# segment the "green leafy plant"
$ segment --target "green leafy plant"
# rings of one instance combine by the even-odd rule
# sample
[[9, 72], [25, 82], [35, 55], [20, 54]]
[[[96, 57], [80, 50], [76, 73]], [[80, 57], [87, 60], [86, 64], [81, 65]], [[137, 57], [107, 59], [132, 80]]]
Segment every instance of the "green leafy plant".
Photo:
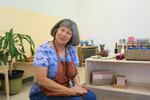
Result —
[[[0, 36], [0, 66], [3, 65], [1, 66], [5, 65], [9, 67], [9, 76], [8, 74], [10, 81], [9, 82], [10, 86], [9, 84], [10, 92], [8, 93], [13, 94], [17, 94], [20, 90], [22, 86], [22, 79], [24, 71], [22, 70], [12, 70], [13, 64], [13, 62], [22, 61], [26, 61], [27, 57], [26, 53], [25, 49], [26, 51], [25, 47], [28, 48], [26, 44], [28, 44], [29, 48], [30, 48], [31, 56], [30, 58], [33, 57], [35, 48], [34, 42], [33, 41], [29, 35], [22, 34], [18, 33], [14, 33], [13, 29], [9, 29], [11, 30], [7, 32], [5, 32], [4, 36]], [[0, 75], [2, 76], [1, 79], [3, 80], [4, 75]]]
[[5, 35], [4, 36], [0, 36], [0, 65], [5, 64], [5, 65], [13, 62], [14, 61], [25, 61], [27, 58], [25, 50], [24, 42], [30, 43], [29, 44], [31, 54], [31, 58], [34, 54], [35, 46], [33, 41], [31, 37], [28, 35], [18, 33], [14, 33], [12, 28], [11, 30], [10, 28], [10, 31], [9, 32], [5, 32]]

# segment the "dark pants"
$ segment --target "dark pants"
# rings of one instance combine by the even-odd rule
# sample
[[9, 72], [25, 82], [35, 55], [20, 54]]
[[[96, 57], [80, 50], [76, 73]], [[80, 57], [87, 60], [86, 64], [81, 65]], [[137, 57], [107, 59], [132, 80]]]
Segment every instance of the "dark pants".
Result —
[[[37, 94], [30, 95], [30, 100], [83, 100], [83, 97], [81, 96], [45, 96], [44, 94], [40, 92], [41, 93], [35, 93]], [[84, 96], [84, 100], [96, 100], [96, 96], [95, 95], [92, 91], [88, 91]]]

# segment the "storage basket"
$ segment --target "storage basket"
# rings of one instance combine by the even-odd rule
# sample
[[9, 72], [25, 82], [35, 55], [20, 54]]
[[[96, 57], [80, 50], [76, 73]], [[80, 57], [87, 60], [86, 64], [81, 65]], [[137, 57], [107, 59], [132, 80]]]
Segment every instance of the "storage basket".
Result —
[[148, 50], [125, 50], [125, 59], [128, 60], [145, 60], [146, 62], [146, 60], [149, 61], [150, 61], [150, 49]]

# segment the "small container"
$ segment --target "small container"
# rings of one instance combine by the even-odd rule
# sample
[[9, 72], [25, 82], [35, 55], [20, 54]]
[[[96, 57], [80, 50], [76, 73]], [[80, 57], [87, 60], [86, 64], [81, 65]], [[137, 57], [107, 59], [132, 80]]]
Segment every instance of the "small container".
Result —
[[127, 80], [125, 75], [117, 75], [113, 85], [113, 87], [118, 88], [126, 88], [127, 86]]

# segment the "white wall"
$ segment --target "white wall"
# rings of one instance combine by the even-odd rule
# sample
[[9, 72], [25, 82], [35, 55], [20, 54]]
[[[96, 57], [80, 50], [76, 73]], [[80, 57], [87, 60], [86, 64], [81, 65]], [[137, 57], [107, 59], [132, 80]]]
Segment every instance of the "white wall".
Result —
[[[30, 35], [35, 43], [36, 47], [46, 41], [51, 40], [52, 40], [52, 37], [50, 35], [50, 30], [58, 20], [62, 19], [61, 17], [53, 16], [49, 16], [42, 14], [35, 13], [28, 11], [21, 10], [4, 7], [1, 7], [0, 5], [0, 35], [4, 35], [5, 32], [11, 30], [9, 29], [13, 28], [15, 33], [27, 34]], [[30, 56], [30, 52], [28, 51], [31, 49], [27, 47], [29, 47], [28, 44], [25, 44], [26, 54]]]
[[81, 3], [80, 7], [81, 11], [80, 15], [81, 21], [81, 32], [84, 39], [89, 39], [94, 38], [97, 43], [104, 43], [108, 46], [106, 47], [112, 50], [110, 51], [113, 51], [115, 42], [119, 40], [119, 38], [126, 38], [131, 35], [133, 35], [137, 37], [149, 37], [150, 39], [150, 0], [83, 0], [79, 3]]
[[50, 16], [57, 16], [66, 18], [70, 18], [76, 21], [77, 21], [79, 17], [78, 15], [79, 9], [78, 4], [79, 6], [79, 0], [0, 0], [0, 6], [4, 6], [14, 8], [25, 10], [41, 13], [46, 14]]
[[81, 38], [82, 39], [86, 39], [91, 40], [89, 39], [94, 39], [97, 44], [101, 43], [105, 43], [107, 49], [111, 49], [111, 51], [113, 51], [115, 42], [119, 40], [119, 38], [126, 38], [131, 35], [133, 35], [137, 37], [150, 37], [150, 27], [149, 29], [150, 23], [150, 10], [149, 12], [150, 6], [150, 0], [43, 0], [29, 0], [31, 1], [23, 0], [1, 0], [0, 2], [0, 6], [6, 6], [11, 7], [28, 10], [49, 15], [50, 16], [56, 16], [73, 19], [78, 24], [80, 32]]

